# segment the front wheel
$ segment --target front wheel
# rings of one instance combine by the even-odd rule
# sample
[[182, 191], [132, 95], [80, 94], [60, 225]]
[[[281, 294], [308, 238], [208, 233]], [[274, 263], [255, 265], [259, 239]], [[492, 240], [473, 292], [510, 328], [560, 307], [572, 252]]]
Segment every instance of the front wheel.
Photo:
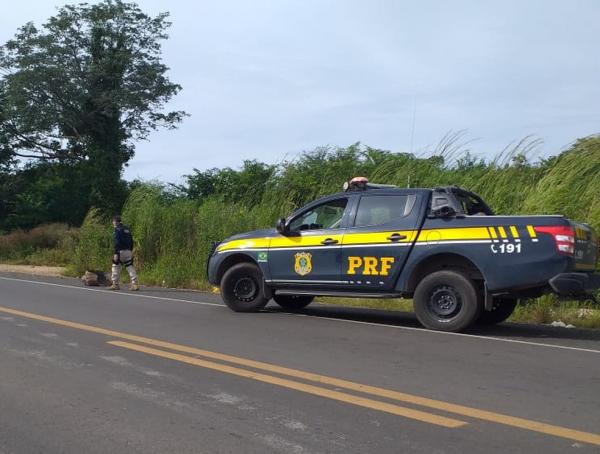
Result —
[[499, 298], [493, 300], [492, 311], [482, 311], [478, 321], [481, 325], [494, 325], [503, 322], [510, 317], [514, 311], [518, 303], [518, 299], [505, 299]]
[[427, 276], [417, 285], [414, 295], [413, 302], [416, 315], [420, 323], [427, 328], [436, 330], [454, 332], [464, 330], [477, 320], [481, 311], [481, 306], [474, 283], [461, 273], [453, 271], [437, 271]]
[[298, 295], [274, 295], [273, 299], [278, 305], [284, 309], [289, 310], [298, 310], [303, 308], [310, 304], [314, 300], [314, 296]]
[[267, 304], [268, 300], [263, 294], [262, 289], [262, 282], [263, 278], [260, 270], [256, 265], [249, 263], [241, 263], [235, 265], [225, 272], [221, 281], [221, 295], [226, 305], [235, 312], [255, 312], [260, 310]]

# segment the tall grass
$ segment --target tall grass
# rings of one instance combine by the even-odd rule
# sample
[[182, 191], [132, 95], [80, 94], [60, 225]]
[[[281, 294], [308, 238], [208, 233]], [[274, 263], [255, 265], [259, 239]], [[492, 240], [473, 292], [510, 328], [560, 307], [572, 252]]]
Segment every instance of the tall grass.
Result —
[[242, 231], [251, 230], [264, 226], [266, 217], [264, 206], [249, 207], [244, 205], [227, 203], [216, 199], [210, 199], [202, 203], [181, 198], [173, 198], [159, 186], [153, 185], [140, 188], [132, 193], [123, 209], [123, 218], [130, 226], [134, 237], [137, 262], [144, 281], [167, 286], [179, 286], [197, 288], [206, 288], [208, 284], [205, 279], [206, 262], [212, 242]]
[[79, 275], [88, 270], [106, 270], [110, 267], [111, 261], [111, 243], [112, 227], [110, 223], [110, 219], [105, 219], [98, 209], [93, 209], [88, 212], [80, 229], [79, 236], [79, 241], [72, 252], [72, 259], [69, 263], [69, 271], [73, 274]]

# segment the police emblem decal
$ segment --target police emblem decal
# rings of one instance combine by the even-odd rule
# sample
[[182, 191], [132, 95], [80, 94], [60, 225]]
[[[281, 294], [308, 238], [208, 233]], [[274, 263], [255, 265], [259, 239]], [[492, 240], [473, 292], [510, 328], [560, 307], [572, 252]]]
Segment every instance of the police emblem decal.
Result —
[[312, 255], [307, 252], [302, 252], [295, 254], [295, 260], [294, 269], [296, 273], [302, 276], [309, 274], [312, 270], [312, 265], [311, 261]]

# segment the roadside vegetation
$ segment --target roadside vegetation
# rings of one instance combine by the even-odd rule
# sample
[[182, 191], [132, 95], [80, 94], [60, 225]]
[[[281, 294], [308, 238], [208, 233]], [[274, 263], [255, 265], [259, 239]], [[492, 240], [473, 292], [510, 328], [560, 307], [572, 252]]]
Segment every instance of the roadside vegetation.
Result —
[[[447, 136], [427, 158], [375, 149], [355, 144], [345, 148], [320, 148], [276, 165], [246, 160], [240, 169], [196, 170], [185, 178], [185, 184], [176, 186], [159, 183], [133, 183], [122, 211], [124, 220], [132, 229], [136, 245], [136, 259], [143, 283], [162, 286], [210, 289], [205, 279], [206, 261], [212, 243], [239, 232], [274, 226], [275, 220], [316, 197], [338, 191], [343, 182], [356, 175], [368, 176], [371, 181], [415, 187], [431, 187], [450, 184], [463, 186], [481, 194], [499, 214], [541, 214], [558, 213], [588, 223], [600, 232], [600, 137], [591, 137], [577, 141], [572, 147], [555, 157], [534, 161], [531, 157], [532, 141], [524, 141], [505, 151], [490, 162], [475, 158], [459, 146], [459, 136]], [[50, 224], [27, 231], [17, 230], [0, 237], [0, 260], [17, 263], [67, 266], [69, 275], [80, 275], [86, 270], [107, 270], [110, 265], [110, 214], [97, 209], [90, 209], [79, 228], [71, 228], [64, 224]], [[600, 327], [600, 313], [584, 302], [558, 303], [554, 298], [545, 297], [520, 305], [510, 320], [537, 323], [560, 321], [577, 326]], [[355, 305], [405, 311], [411, 310], [411, 301], [351, 300], [325, 300], [334, 304]]]
[[70, 227], [65, 224], [54, 223], [41, 225], [28, 231], [15, 230], [10, 233], [0, 236], [0, 262], [5, 263], [28, 265], [67, 266], [72, 262], [73, 250], [79, 242], [79, 229]]

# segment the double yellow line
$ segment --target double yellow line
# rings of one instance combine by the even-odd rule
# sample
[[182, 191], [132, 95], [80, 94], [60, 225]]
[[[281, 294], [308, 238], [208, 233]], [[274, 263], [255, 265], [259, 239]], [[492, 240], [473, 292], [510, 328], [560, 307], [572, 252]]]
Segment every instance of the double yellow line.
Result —
[[122, 341], [110, 341], [109, 344], [148, 354], [230, 374], [306, 393], [339, 401], [416, 420], [449, 428], [457, 428], [468, 424], [465, 422], [421, 411], [346, 393], [317, 386], [240, 368], [209, 361], [195, 357], [188, 356]]
[[[600, 435], [576, 430], [516, 417], [418, 396], [308, 372], [164, 341], [129, 334], [89, 325], [63, 320], [4, 307], [0, 307], [0, 312], [120, 339], [107, 342], [111, 345], [151, 355], [242, 377], [318, 396], [400, 416], [448, 428], [457, 428], [467, 425], [464, 421], [386, 402], [340, 391], [339, 389], [422, 407], [461, 416], [495, 423], [600, 446]], [[284, 377], [299, 379], [304, 382], [289, 379]], [[316, 385], [327, 385], [333, 389]]]

